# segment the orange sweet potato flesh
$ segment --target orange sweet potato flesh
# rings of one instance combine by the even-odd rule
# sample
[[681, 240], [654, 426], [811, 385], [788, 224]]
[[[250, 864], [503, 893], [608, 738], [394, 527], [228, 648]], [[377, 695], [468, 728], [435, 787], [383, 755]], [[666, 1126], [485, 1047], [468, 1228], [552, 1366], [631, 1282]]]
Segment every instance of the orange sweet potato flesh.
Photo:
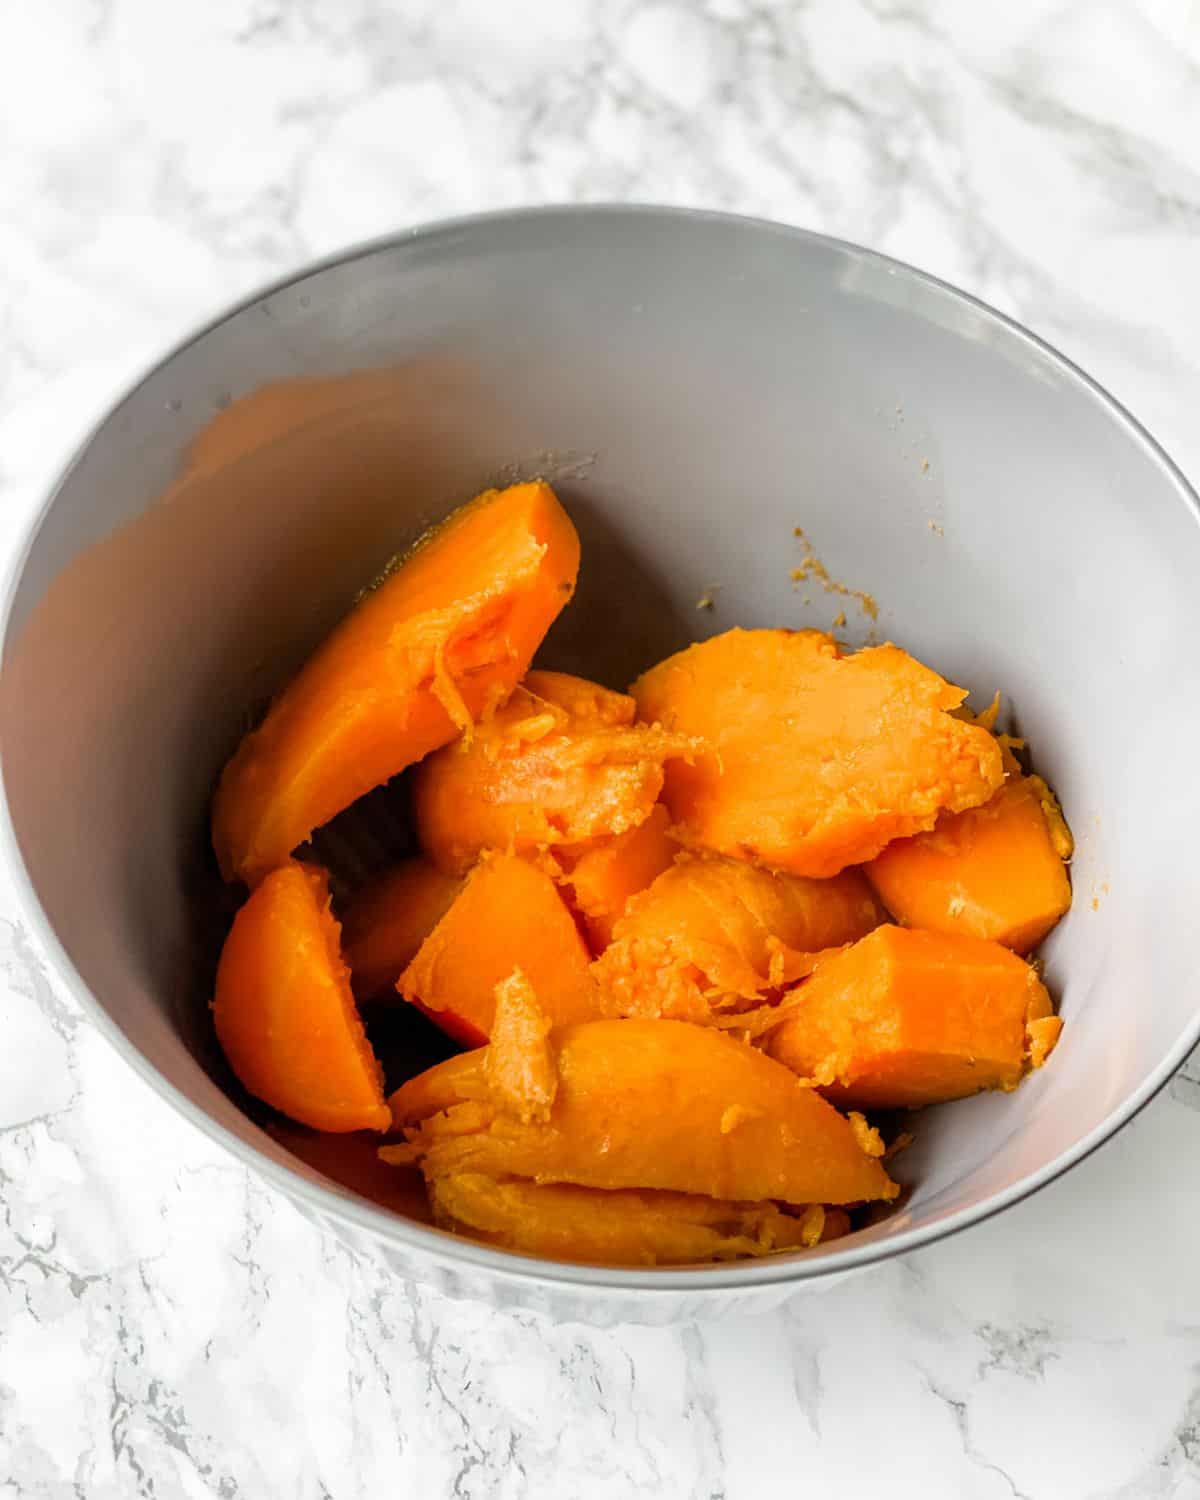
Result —
[[1000, 944], [964, 935], [919, 932], [888, 925], [880, 927], [852, 947], [822, 963], [801, 988], [786, 1020], [766, 1038], [767, 1053], [819, 1087], [837, 1105], [869, 1108], [916, 1106], [957, 1098], [987, 1088], [1015, 1089], [1029, 1063], [1039, 1064], [1056, 1041], [1059, 1026], [1046, 991], [1032, 967]]
[[554, 1032], [559, 1084], [547, 1119], [519, 1119], [494, 1098], [488, 1084], [488, 1048], [463, 1054], [426, 1071], [400, 1088], [390, 1100], [396, 1125], [405, 1129], [409, 1145], [383, 1149], [384, 1158], [403, 1165], [418, 1160], [428, 1180], [462, 1172], [598, 1188], [662, 1189], [736, 1201], [839, 1204], [893, 1198], [897, 1190], [876, 1158], [883, 1145], [765, 1054], [716, 1030], [668, 1020], [598, 1020]]
[[664, 1191], [599, 1190], [566, 1184], [542, 1185], [518, 1179], [497, 1180], [478, 1173], [459, 1173], [430, 1180], [429, 1195], [435, 1223], [504, 1248], [555, 1259], [630, 1266], [699, 1263], [761, 1256], [782, 1251], [805, 1249], [845, 1232], [849, 1226], [843, 1214], [814, 1205], [793, 1216], [771, 1203], [744, 1204]]
[[443, 869], [458, 874], [468, 869], [482, 849], [502, 849], [522, 853], [560, 849], [578, 852], [589, 844], [637, 828], [650, 814], [662, 788], [666, 760], [692, 751], [687, 738], [633, 722], [636, 708], [632, 698], [565, 674], [532, 671], [510, 699], [479, 726], [475, 734], [430, 756], [415, 773], [413, 803], [419, 839], [428, 856]]
[[671, 657], [642, 676], [631, 688], [642, 721], [705, 740], [708, 752], [667, 765], [664, 795], [682, 841], [800, 875], [829, 878], [847, 866], [871, 859], [891, 840], [930, 829], [942, 811], [961, 811], [987, 801], [1003, 782], [1000, 748], [985, 729], [950, 715], [966, 694], [892, 644], [845, 654], [833, 638], [817, 631], [732, 630]]
[[515, 855], [486, 855], [468, 877], [461, 892], [402, 975], [396, 987], [406, 1000], [417, 1004], [444, 1030], [470, 1047], [487, 1041], [495, 1012], [494, 988], [519, 968], [526, 975], [555, 1026], [586, 1019], [598, 1014], [599, 994], [589, 972], [589, 952], [552, 879], [541, 868]]
[[327, 875], [316, 867], [289, 861], [264, 879], [237, 914], [218, 964], [213, 1012], [218, 1038], [235, 1074], [250, 1092], [298, 1122], [333, 1133], [365, 1129], [386, 1130], [391, 1116], [383, 1097], [383, 1074], [369, 1044], [350, 989], [349, 974], [339, 952], [339, 927], [331, 913]]
[[579, 537], [549, 486], [538, 482], [483, 493], [435, 530], [343, 620], [271, 706], [262, 726], [246, 737], [224, 771], [213, 805], [213, 840], [224, 876], [253, 884], [324, 824], [362, 795], [450, 740], [509, 694], [526, 670], [540, 641], [573, 592], [579, 561]]
[[598, 841], [571, 862], [563, 881], [573, 907], [581, 919], [591, 950], [599, 955], [612, 941], [614, 924], [624, 914], [631, 898], [651, 885], [657, 877], [670, 868], [679, 853], [679, 846], [669, 835], [670, 818], [665, 806], [658, 804], [639, 826], [605, 840]]
[[541, 1005], [527, 976], [519, 967], [495, 988], [495, 1013], [484, 1065], [490, 1098], [497, 1107], [525, 1122], [549, 1120], [559, 1081], [556, 1053], [550, 1040], [551, 1019]]
[[636, 705], [628, 694], [609, 689], [593, 680], [566, 673], [543, 669], [533, 669], [526, 676], [522, 685], [543, 706], [560, 709], [574, 726], [627, 727], [636, 719]]
[[933, 830], [889, 844], [865, 869], [870, 881], [893, 916], [906, 926], [947, 933], [962, 933], [999, 942], [1019, 953], [1029, 953], [1048, 933], [1071, 905], [1071, 887], [1064, 862], [1072, 852], [1071, 836], [1051, 792], [1039, 777], [1022, 775], [1015, 765], [1003, 787], [985, 805], [956, 814], [942, 814]]
[[737, 1012], [805, 971], [802, 955], [853, 942], [885, 918], [865, 878], [852, 869], [826, 881], [774, 873], [740, 861], [716, 856], [682, 856], [641, 894], [634, 897], [614, 927], [613, 940], [592, 968], [612, 1014], [665, 1017], [705, 1024], [721, 1012]]
[[423, 942], [442, 919], [462, 889], [463, 880], [440, 871], [422, 858], [407, 859], [360, 891], [344, 915], [343, 945], [355, 992], [360, 1000], [389, 997], [394, 1000], [396, 981], [418, 953]]

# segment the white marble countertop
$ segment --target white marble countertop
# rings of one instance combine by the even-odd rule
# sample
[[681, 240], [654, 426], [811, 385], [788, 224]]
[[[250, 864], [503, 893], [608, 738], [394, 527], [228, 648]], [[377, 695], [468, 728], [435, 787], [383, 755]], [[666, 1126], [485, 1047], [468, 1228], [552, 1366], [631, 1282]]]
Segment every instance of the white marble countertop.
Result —
[[[118, 387], [195, 321], [258, 283], [348, 241], [449, 213], [553, 199], [632, 199], [726, 207], [822, 228], [916, 262], [1023, 319], [1089, 369], [1140, 415], [1195, 480], [1200, 475], [1200, 26], [1198, 0], [1031, 0], [1005, 7], [940, 0], [731, 0], [668, 4], [634, 0], [207, 0], [42, 0], [0, 12], [0, 543], [6, 556], [65, 453]], [[1200, 1494], [1200, 1063], [1188, 1070], [1114, 1143], [1036, 1199], [959, 1238], [796, 1301], [784, 1314], [665, 1330], [597, 1332], [445, 1301], [362, 1263], [170, 1112], [112, 1054], [37, 963], [3, 882], [0, 897], [0, 1496], [204, 1496], [702, 1497], [758, 1500], [768, 1483], [845, 1496], [1144, 1500]]]

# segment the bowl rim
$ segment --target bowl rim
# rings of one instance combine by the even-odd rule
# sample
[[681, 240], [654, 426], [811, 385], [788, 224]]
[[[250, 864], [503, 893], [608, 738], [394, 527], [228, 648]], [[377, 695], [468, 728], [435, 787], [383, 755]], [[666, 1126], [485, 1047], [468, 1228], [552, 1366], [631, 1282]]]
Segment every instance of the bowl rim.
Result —
[[[898, 1230], [893, 1236], [863, 1245], [715, 1265], [627, 1268], [552, 1260], [500, 1249], [421, 1224], [374, 1204], [329, 1179], [314, 1181], [234, 1132], [167, 1078], [124, 1032], [92, 992], [61, 943], [41, 903], [17, 841], [10, 808], [0, 746], [0, 855], [6, 862], [19, 908], [58, 978], [100, 1034], [167, 1105], [286, 1196], [352, 1230], [413, 1252], [415, 1273], [422, 1259], [455, 1273], [479, 1271], [498, 1281], [644, 1298], [655, 1293], [705, 1294], [817, 1282], [885, 1261], [946, 1239], [1031, 1197], [1107, 1142], [1157, 1095], [1200, 1040], [1200, 1008], [1157, 1067], [1108, 1116], [1072, 1146], [1019, 1181], [929, 1225]], [[268, 299], [322, 272], [385, 252], [505, 223], [535, 225], [577, 218], [658, 220], [666, 224], [723, 224], [825, 248], [913, 281], [1004, 329], [1101, 407], [1153, 463], [1199, 525], [1200, 495], [1153, 436], [1116, 397], [1052, 344], [978, 297], [912, 264], [838, 237], [752, 215], [638, 202], [542, 203], [446, 217], [351, 244], [266, 282], [194, 327], [125, 386], [76, 443], [12, 551], [0, 597], [0, 662], [9, 649], [14, 602], [32, 550], [64, 487], [100, 433], [155, 374], [218, 327]]]

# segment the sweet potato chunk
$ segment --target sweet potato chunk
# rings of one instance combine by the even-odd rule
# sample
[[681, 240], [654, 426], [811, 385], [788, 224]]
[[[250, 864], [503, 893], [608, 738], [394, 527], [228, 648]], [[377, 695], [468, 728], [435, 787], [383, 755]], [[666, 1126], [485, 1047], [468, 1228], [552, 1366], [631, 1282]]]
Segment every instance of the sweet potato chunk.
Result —
[[362, 1000], [389, 995], [394, 1000], [396, 982], [462, 890], [462, 880], [438, 870], [423, 858], [407, 859], [361, 891], [346, 912], [343, 925], [343, 946], [356, 995]]
[[213, 1007], [216, 1033], [233, 1070], [248, 1091], [297, 1121], [329, 1133], [388, 1128], [391, 1117], [383, 1096], [383, 1074], [369, 1044], [350, 989], [349, 975], [339, 950], [339, 926], [331, 914], [327, 876], [321, 869], [289, 861], [264, 879], [237, 914], [219, 961]]
[[420, 841], [430, 858], [446, 871], [464, 872], [484, 848], [523, 853], [562, 848], [574, 850], [638, 827], [650, 814], [662, 789], [665, 760], [692, 751], [687, 737], [633, 723], [636, 709], [632, 698], [564, 674], [532, 671], [506, 704], [480, 725], [476, 733], [430, 756], [414, 775], [414, 808]]
[[812, 1205], [793, 1216], [771, 1203], [745, 1204], [665, 1191], [600, 1190], [565, 1184], [541, 1185], [516, 1179], [498, 1180], [476, 1173], [461, 1173], [432, 1179], [428, 1191], [435, 1223], [509, 1249], [551, 1258], [621, 1265], [680, 1264], [737, 1259], [809, 1247], [845, 1232], [849, 1225], [841, 1212]]
[[844, 655], [832, 637], [816, 631], [732, 630], [679, 653], [644, 674], [632, 687], [642, 721], [705, 740], [708, 752], [667, 765], [664, 796], [683, 841], [800, 875], [825, 878], [873, 857], [891, 840], [929, 829], [943, 810], [958, 812], [987, 801], [1003, 782], [1000, 749], [988, 731], [950, 715], [966, 694], [892, 644]]
[[428, 535], [398, 568], [352, 610], [273, 703], [261, 727], [247, 737], [225, 769], [213, 805], [213, 838], [223, 874], [253, 884], [321, 826], [362, 795], [451, 739], [513, 690], [545, 633], [573, 592], [580, 548], [574, 528], [549, 487], [540, 482], [484, 493]]
[[383, 1148], [384, 1158], [398, 1164], [419, 1162], [428, 1180], [461, 1171], [601, 1188], [652, 1188], [752, 1203], [768, 1199], [799, 1205], [890, 1199], [898, 1191], [876, 1158], [883, 1145], [861, 1120], [858, 1127], [764, 1053], [712, 1029], [665, 1020], [601, 1020], [556, 1030], [551, 1039], [557, 1055], [558, 1086], [548, 1120], [518, 1120], [489, 1090], [487, 1048], [462, 1054], [426, 1071], [400, 1088], [390, 1100], [396, 1125], [405, 1129], [409, 1145]]
[[495, 1011], [485, 1065], [489, 1093], [497, 1106], [524, 1121], [549, 1119], [558, 1084], [557, 1061], [549, 1039], [551, 1029], [550, 1018], [542, 1008], [526, 975], [516, 968], [508, 978], [494, 987]]
[[1015, 763], [1005, 784], [985, 805], [959, 813], [942, 815], [931, 831], [891, 843], [865, 868], [868, 877], [891, 914], [905, 926], [992, 939], [1021, 954], [1033, 950], [1071, 905], [1071, 888], [1064, 862], [1072, 852], [1072, 838], [1050, 790], [1039, 777], [1022, 775]]
[[417, 1004], [447, 1033], [470, 1046], [478, 1046], [490, 1036], [495, 1007], [494, 988], [519, 968], [532, 984], [540, 1002], [555, 1026], [586, 1019], [598, 1014], [598, 992], [589, 972], [590, 954], [551, 877], [531, 863], [511, 854], [486, 855], [471, 873], [459, 895], [400, 978], [397, 987], [406, 1000]]
[[835, 1103], [870, 1108], [916, 1106], [964, 1096], [986, 1088], [1015, 1089], [1029, 1063], [1043, 1061], [1062, 1024], [1053, 1015], [1049, 996], [1031, 966], [999, 944], [969, 936], [919, 932], [888, 925], [880, 927], [852, 947], [825, 960], [799, 990], [796, 1005], [765, 1043], [770, 1055], [816, 1085]]
[[623, 915], [631, 898], [648, 887], [657, 877], [672, 866], [680, 847], [668, 834], [670, 819], [665, 806], [658, 804], [641, 825], [595, 844], [571, 862], [564, 881], [572, 904], [581, 919], [593, 952], [601, 954], [611, 941], [615, 922]]
[[806, 971], [802, 956], [856, 940], [884, 918], [862, 874], [851, 869], [827, 881], [774, 873], [737, 860], [683, 855], [644, 892], [634, 897], [614, 928], [613, 940], [592, 968], [612, 1010], [621, 1015], [662, 1016], [704, 1024], [721, 1011], [736, 1012]]
[[573, 726], [627, 727], [636, 720], [636, 706], [628, 694], [609, 689], [591, 680], [566, 673], [543, 669], [534, 669], [527, 674], [522, 685], [540, 703], [562, 711]]

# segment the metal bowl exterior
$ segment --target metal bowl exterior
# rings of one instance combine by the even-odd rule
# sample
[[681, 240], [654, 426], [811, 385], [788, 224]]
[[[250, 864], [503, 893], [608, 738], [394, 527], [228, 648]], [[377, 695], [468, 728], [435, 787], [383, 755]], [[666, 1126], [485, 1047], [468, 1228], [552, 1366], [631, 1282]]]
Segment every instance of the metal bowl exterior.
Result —
[[[1024, 330], [932, 278], [853, 246], [751, 220], [656, 209], [570, 208], [503, 214], [439, 225], [348, 253], [255, 296], [178, 347], [111, 410], [67, 469], [33, 529], [8, 590], [0, 698], [7, 836], [34, 927], [97, 1024], [165, 1099], [343, 1235], [396, 1269], [453, 1293], [595, 1322], [683, 1319], [769, 1303], [967, 1226], [1043, 1185], [1110, 1135], [1163, 1084], [1200, 1035], [1192, 889], [1181, 855], [1200, 826], [1200, 795], [1188, 763], [1197, 728], [1200, 541], [1196, 496], [1149, 437], [1091, 381]], [[903, 1166], [913, 1191], [889, 1219], [828, 1249], [751, 1264], [642, 1272], [549, 1264], [457, 1240], [380, 1210], [311, 1172], [250, 1121], [222, 1090], [196, 981], [205, 957], [190, 898], [208, 790], [251, 709], [286, 676], [363, 583], [427, 524], [487, 482], [537, 472], [552, 478], [579, 524], [585, 553], [578, 599], [548, 641], [547, 660], [623, 686], [648, 660], [729, 625], [824, 625], [844, 609], [849, 639], [894, 638], [985, 698], [1002, 689], [1078, 836], [1075, 908], [1047, 946], [1048, 971], [1068, 1026], [1054, 1062], [1012, 1096], [971, 1100], [927, 1114]], [[793, 584], [800, 526], [837, 579], [878, 599], [878, 622], [851, 598]]]

